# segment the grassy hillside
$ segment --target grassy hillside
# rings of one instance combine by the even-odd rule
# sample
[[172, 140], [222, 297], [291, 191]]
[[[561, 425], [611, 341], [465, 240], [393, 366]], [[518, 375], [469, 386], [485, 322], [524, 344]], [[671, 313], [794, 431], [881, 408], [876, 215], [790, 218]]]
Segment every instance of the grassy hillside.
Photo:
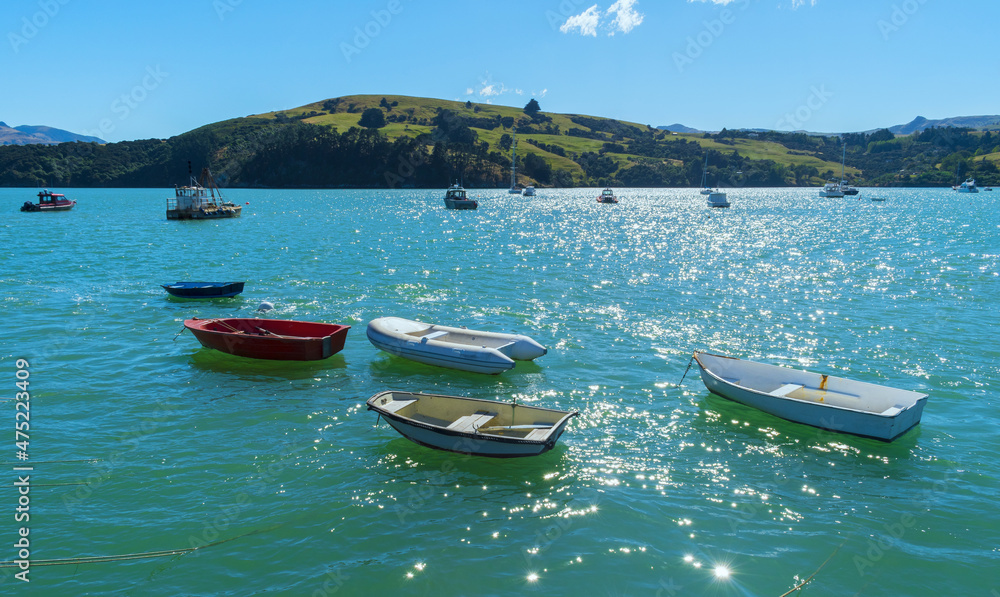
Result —
[[[457, 118], [474, 122], [468, 127], [476, 133], [478, 141], [487, 143], [489, 152], [510, 152], [500, 146], [501, 137], [512, 132], [510, 127], [485, 128], [474, 123], [494, 119], [512, 118], [518, 130], [518, 162], [528, 155], [540, 156], [553, 170], [567, 172], [576, 184], [585, 184], [588, 177], [583, 167], [571, 157], [589, 153], [607, 155], [618, 167], [627, 169], [655, 158], [627, 151], [629, 143], [635, 139], [632, 129], [646, 133], [662, 144], [685, 142], [697, 143], [704, 150], [714, 150], [730, 156], [736, 153], [745, 158], [757, 161], [768, 160], [791, 171], [802, 166], [815, 168], [819, 174], [834, 172], [839, 177], [842, 164], [812, 154], [794, 151], [778, 143], [743, 138], [732, 144], [723, 144], [704, 134], [673, 134], [636, 123], [584, 115], [543, 112], [545, 129], [558, 127], [558, 134], [538, 131], [521, 107], [515, 107], [393, 95], [353, 95], [314, 103], [292, 109], [255, 115], [250, 118], [284, 122], [294, 120], [344, 131], [357, 126], [365, 109], [382, 108], [388, 121], [379, 131], [391, 141], [404, 137], [415, 139], [434, 134], [434, 120], [442, 109], [451, 111]], [[820, 174], [797, 180], [789, 175], [786, 184], [822, 184], [825, 179]], [[537, 140], [542, 144], [562, 148], [564, 155], [558, 155], [528, 143], [527, 139]], [[526, 173], [519, 173], [518, 182], [524, 184], [540, 184]], [[728, 178], [734, 173], [720, 173], [714, 167], [711, 179]], [[605, 149], [605, 143], [623, 144], [623, 151]], [[684, 160], [665, 158], [659, 161], [681, 166]], [[574, 129], [590, 134], [592, 138], [567, 134]], [[601, 123], [597, 128], [581, 123], [581, 118]], [[847, 168], [848, 175], [857, 178], [862, 173], [854, 168]], [[621, 129], [619, 134], [610, 131]]]
[[155, 187], [184, 182], [189, 161], [196, 170], [208, 166], [223, 186], [288, 188], [387, 187], [440, 188], [459, 178], [471, 187], [505, 187], [510, 184], [512, 134], [516, 128], [518, 184], [561, 187], [582, 186], [687, 187], [700, 186], [706, 161], [709, 185], [731, 187], [816, 186], [841, 176], [841, 159], [846, 149], [846, 177], [857, 186], [951, 186], [959, 176], [973, 176], [981, 185], [1000, 185], [1000, 136], [968, 129], [932, 128], [903, 137], [886, 130], [835, 137], [768, 131], [724, 130], [714, 134], [677, 134], [636, 123], [577, 114], [527, 113], [524, 108], [401, 96], [359, 95], [330, 99], [296, 108], [213, 123], [171, 138], [105, 144], [83, 143], [0, 147], [0, 186]]

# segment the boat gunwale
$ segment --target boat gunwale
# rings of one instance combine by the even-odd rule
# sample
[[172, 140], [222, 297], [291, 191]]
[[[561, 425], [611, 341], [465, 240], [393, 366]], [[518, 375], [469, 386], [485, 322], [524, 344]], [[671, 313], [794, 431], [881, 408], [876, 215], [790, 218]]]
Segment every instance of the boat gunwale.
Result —
[[836, 379], [915, 394], [917, 396], [912, 403], [892, 415], [885, 415], [881, 412], [847, 407], [829, 403], [822, 403], [786, 396], [779, 396], [750, 387], [730, 382], [721, 377], [703, 364], [698, 357], [700, 353], [708, 356], [758, 364], [771, 367], [815, 375], [824, 375], [810, 371], [760, 363], [739, 358], [700, 351], [695, 351], [694, 358], [703, 372], [707, 372], [712, 378], [724, 385], [746, 391], [769, 399], [787, 401], [829, 409], [835, 409], [879, 418], [885, 420], [893, 420], [901, 416], [919, 405], [921, 401], [927, 401], [928, 395], [923, 393], [851, 379], [826, 375], [831, 379]]
[[[296, 320], [284, 320], [249, 318], [213, 318], [205, 319], [194, 318], [184, 321], [184, 326], [194, 333], [199, 332], [221, 336], [251, 337], [257, 340], [295, 342], [321, 340], [332, 337], [345, 330], [349, 330], [351, 326], [342, 324], [331, 324], [320, 322], [308, 322]], [[201, 325], [188, 325], [189, 320], [206, 324], [222, 321], [235, 321], [278, 321], [292, 323], [304, 323], [316, 325], [323, 325], [336, 326], [336, 329], [329, 334], [322, 336], [302, 336], [290, 334], [280, 334], [268, 330], [272, 335], [261, 335], [241, 333], [227, 330], [217, 330], [207, 329]]]

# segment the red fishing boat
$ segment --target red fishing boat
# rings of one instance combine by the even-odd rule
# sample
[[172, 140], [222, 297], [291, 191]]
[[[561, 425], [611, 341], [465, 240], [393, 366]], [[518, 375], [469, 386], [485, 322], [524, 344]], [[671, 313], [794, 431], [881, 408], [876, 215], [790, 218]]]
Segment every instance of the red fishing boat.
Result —
[[185, 328], [191, 331], [204, 347], [243, 357], [274, 360], [300, 360], [305, 361], [326, 359], [343, 349], [350, 326], [324, 323], [268, 319], [235, 318], [213, 319], [195, 319], [184, 321]]
[[46, 189], [38, 193], [39, 202], [37, 204], [27, 201], [21, 206], [20, 211], [25, 212], [34, 212], [67, 211], [71, 209], [76, 205], [75, 201], [67, 199], [64, 194], [52, 193]]

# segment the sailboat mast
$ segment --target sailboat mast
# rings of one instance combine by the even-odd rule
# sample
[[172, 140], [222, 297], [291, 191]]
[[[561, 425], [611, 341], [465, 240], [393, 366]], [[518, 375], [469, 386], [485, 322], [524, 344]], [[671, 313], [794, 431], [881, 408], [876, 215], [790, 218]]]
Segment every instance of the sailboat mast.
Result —
[[511, 185], [511, 189], [516, 188], [516, 127], [512, 128], [513, 135], [512, 146], [512, 162]]

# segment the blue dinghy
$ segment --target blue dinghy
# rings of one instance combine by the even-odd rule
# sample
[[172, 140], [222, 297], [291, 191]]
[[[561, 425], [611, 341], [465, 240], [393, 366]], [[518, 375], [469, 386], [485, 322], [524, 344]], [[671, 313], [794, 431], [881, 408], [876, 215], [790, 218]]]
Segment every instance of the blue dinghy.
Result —
[[173, 296], [181, 298], [196, 298], [200, 299], [209, 298], [220, 298], [233, 297], [243, 292], [245, 282], [207, 282], [189, 281], [187, 282], [176, 282], [172, 284], [162, 286], [167, 292]]

